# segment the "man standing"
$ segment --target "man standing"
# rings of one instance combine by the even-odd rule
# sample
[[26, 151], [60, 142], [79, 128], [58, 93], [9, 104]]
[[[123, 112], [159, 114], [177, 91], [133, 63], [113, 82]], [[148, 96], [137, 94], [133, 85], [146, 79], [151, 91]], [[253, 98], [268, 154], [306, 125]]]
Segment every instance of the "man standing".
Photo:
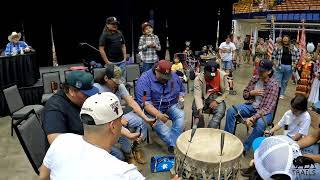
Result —
[[229, 35], [228, 35], [225, 42], [221, 43], [219, 47], [219, 54], [221, 58], [222, 62], [222, 69], [226, 71], [227, 72], [229, 72], [233, 70], [233, 61], [235, 58], [235, 52], [236, 48], [233, 42], [232, 43]]
[[235, 42], [236, 50], [236, 59], [238, 67], [240, 64], [241, 66], [242, 60], [243, 57], [242, 56], [243, 43], [241, 39], [241, 36], [237, 36], [237, 41]]
[[[136, 95], [138, 103], [143, 106], [144, 109], [147, 113], [156, 118], [156, 121], [152, 125], [155, 130], [162, 140], [168, 145], [168, 149], [170, 153], [173, 153], [174, 148], [176, 145], [176, 141], [178, 137], [182, 132], [184, 128], [184, 111], [179, 107], [178, 102], [182, 102], [183, 98], [185, 94], [185, 89], [182, 82], [179, 78], [175, 73], [171, 73], [171, 68], [172, 64], [166, 60], [161, 60], [151, 69], [146, 72], [138, 79], [136, 91]], [[172, 127], [170, 128], [165, 125], [168, 120], [172, 120]], [[145, 97], [145, 103], [144, 100], [144, 95]]]
[[296, 67], [297, 62], [299, 59], [299, 51], [296, 49], [290, 44], [290, 40], [289, 36], [285, 35], [282, 40], [282, 46], [279, 47], [274, 50], [273, 53], [272, 57], [273, 63], [275, 67], [275, 72], [274, 76], [278, 82], [281, 86], [280, 99], [284, 99], [284, 97], [288, 82], [292, 75], [292, 69]]
[[248, 35], [247, 34], [243, 43], [243, 62], [246, 62], [248, 65], [250, 62], [250, 36]]
[[[272, 119], [272, 114], [274, 110], [277, 101], [279, 88], [276, 79], [270, 78], [272, 73], [272, 62], [266, 59], [262, 59], [259, 64], [259, 76], [252, 77], [247, 87], [244, 89], [243, 94], [244, 99], [248, 101], [247, 103], [237, 105], [235, 110], [232, 106], [227, 110], [225, 131], [232, 133], [234, 133], [236, 119], [235, 115], [239, 112], [242, 117], [247, 118], [245, 124], [249, 127], [255, 126], [253, 130], [249, 137], [245, 140], [244, 145], [244, 151], [247, 152], [249, 151], [253, 141], [255, 139], [263, 134], [266, 127], [265, 123], [270, 123]], [[264, 122], [261, 116], [264, 116], [267, 122]]]
[[106, 64], [114, 64], [120, 67], [123, 73], [123, 81], [125, 81], [126, 71], [126, 51], [125, 40], [123, 35], [118, 29], [119, 21], [114, 17], [110, 17], [106, 19], [106, 24], [100, 37], [99, 42], [99, 51], [101, 56], [105, 63]]
[[155, 62], [156, 63], [159, 59], [156, 51], [160, 51], [161, 49], [161, 47], [158, 36], [153, 34], [153, 28], [151, 24], [147, 22], [146, 22], [142, 24], [142, 29], [143, 35], [140, 37], [138, 49], [139, 49], [139, 53], [141, 56], [141, 60], [143, 61], [142, 72], [145, 72], [152, 68]]
[[205, 65], [204, 69], [204, 73], [200, 73], [194, 80], [194, 94], [195, 100], [192, 107], [194, 116], [202, 116], [203, 111], [208, 113], [213, 114], [212, 118], [208, 125], [208, 128], [219, 128], [220, 126], [221, 119], [225, 116], [226, 104], [224, 101], [228, 93], [229, 89], [227, 80], [227, 76], [225, 72], [218, 69], [218, 64], [213, 61], [208, 61]]

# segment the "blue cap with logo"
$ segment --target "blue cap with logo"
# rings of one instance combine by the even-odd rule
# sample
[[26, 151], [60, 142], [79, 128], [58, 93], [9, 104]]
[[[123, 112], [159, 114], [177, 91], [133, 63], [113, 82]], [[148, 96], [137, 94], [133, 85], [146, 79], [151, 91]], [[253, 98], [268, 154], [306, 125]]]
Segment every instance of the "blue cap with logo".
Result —
[[77, 89], [78, 89], [83, 93], [88, 96], [91, 96], [99, 92], [99, 90], [95, 87], [93, 85], [93, 77], [91, 74], [84, 71], [73, 71], [69, 73], [66, 78], [66, 84], [67, 84], [76, 88]]

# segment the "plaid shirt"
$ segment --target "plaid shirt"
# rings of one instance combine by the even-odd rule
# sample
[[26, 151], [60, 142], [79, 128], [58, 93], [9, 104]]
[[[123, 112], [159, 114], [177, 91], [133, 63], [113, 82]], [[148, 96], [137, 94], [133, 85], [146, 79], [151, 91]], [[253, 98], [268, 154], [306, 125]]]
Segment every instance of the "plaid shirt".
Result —
[[12, 54], [15, 48], [17, 55], [18, 53], [19, 55], [21, 50], [19, 49], [24, 49], [28, 47], [30, 47], [23, 41], [18, 41], [18, 43], [16, 44], [12, 43], [14, 42], [9, 42], [6, 47], [5, 52], [5, 56], [9, 56], [12, 55]]
[[[138, 49], [141, 52], [139, 52], [141, 59], [144, 63], [155, 63], [157, 60], [158, 62], [158, 57], [156, 51], [160, 51], [161, 49], [161, 47], [158, 36], [153, 34], [151, 35], [143, 35], [140, 37]], [[155, 48], [150, 48], [146, 46], [151, 43], [153, 42], [157, 45], [156, 46]]]
[[[273, 51], [272, 55], [272, 59], [274, 63], [274, 64], [279, 65], [281, 64], [281, 61], [283, 52], [283, 48], [281, 47], [279, 48], [275, 48]], [[295, 48], [292, 46], [288, 49], [290, 50], [289, 54], [290, 52], [292, 60], [292, 65], [296, 64], [298, 61], [300, 57], [300, 55], [299, 50]]]
[[[257, 109], [256, 108], [257, 113], [252, 116], [255, 122], [261, 117], [260, 114], [267, 115], [265, 114], [273, 113], [273, 111], [275, 107], [279, 89], [278, 83], [275, 79], [271, 78], [269, 78], [264, 84], [264, 94], [262, 100], [259, 105]], [[259, 79], [259, 76], [255, 76], [253, 77], [252, 77], [247, 87], [244, 89], [243, 94], [244, 99], [250, 101], [248, 102], [252, 103], [256, 100], [254, 96], [250, 96], [250, 91], [254, 90], [255, 86]]]

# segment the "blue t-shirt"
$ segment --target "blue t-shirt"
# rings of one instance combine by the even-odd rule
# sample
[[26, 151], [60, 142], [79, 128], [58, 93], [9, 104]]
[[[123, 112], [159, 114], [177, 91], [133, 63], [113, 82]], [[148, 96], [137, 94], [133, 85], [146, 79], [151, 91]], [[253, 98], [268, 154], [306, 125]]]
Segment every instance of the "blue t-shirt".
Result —
[[72, 133], [76, 134], [83, 135], [83, 128], [80, 117], [80, 113], [81, 107], [80, 107], [76, 105], [71, 102], [63, 91], [64, 90], [60, 90], [55, 94], [47, 101], [41, 116], [42, 121], [44, 130], [47, 135], [54, 133]]

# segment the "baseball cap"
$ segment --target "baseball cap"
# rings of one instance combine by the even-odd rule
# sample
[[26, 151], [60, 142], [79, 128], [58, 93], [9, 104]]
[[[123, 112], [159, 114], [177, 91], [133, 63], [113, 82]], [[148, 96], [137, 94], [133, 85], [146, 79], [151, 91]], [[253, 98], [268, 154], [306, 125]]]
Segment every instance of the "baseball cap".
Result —
[[142, 27], [142, 31], [144, 31], [144, 29], [148, 26], [153, 27], [149, 22], [145, 22], [140, 26]]
[[271, 176], [277, 174], [285, 174], [289, 176], [293, 179], [294, 178], [294, 174], [292, 170], [294, 157], [295, 158], [301, 155], [298, 144], [288, 137], [284, 135], [280, 135], [278, 136], [274, 136], [263, 139], [258, 146], [254, 153], [255, 166], [260, 176], [264, 179], [270, 179]]
[[[110, 92], [102, 92], [104, 93], [99, 93], [87, 98], [83, 105], [81, 109], [80, 115], [82, 123], [90, 125], [99, 125], [108, 123], [117, 119], [123, 115], [123, 111], [118, 98], [116, 95]], [[87, 115], [89, 116], [84, 116]]]
[[165, 60], [160, 60], [157, 65], [156, 68], [156, 69], [160, 74], [161, 78], [165, 79], [166, 80], [170, 80], [172, 78], [171, 69], [172, 65], [169, 61]]
[[84, 71], [72, 71], [67, 75], [66, 80], [66, 84], [67, 84], [76, 88], [86, 95], [89, 96], [91, 96], [99, 92], [99, 90], [95, 87], [93, 85], [93, 77], [91, 74]]
[[214, 61], [208, 61], [205, 63], [204, 70], [205, 74], [209, 76], [214, 76], [214, 74], [217, 70], [218, 68], [218, 64]]
[[108, 78], [113, 80], [117, 85], [118, 83], [118, 85], [122, 83], [121, 76], [122, 76], [122, 72], [120, 68], [120, 67], [117, 66], [112, 64], [110, 64], [106, 66], [106, 70], [105, 73], [107, 74], [105, 74]]
[[272, 70], [273, 66], [273, 64], [270, 60], [266, 59], [262, 59], [259, 63], [259, 71], [268, 71]]
[[113, 23], [117, 24], [121, 24], [120, 23], [117, 19], [118, 18], [111, 16], [113, 17], [108, 17], [106, 20], [106, 24], [115, 24]]

